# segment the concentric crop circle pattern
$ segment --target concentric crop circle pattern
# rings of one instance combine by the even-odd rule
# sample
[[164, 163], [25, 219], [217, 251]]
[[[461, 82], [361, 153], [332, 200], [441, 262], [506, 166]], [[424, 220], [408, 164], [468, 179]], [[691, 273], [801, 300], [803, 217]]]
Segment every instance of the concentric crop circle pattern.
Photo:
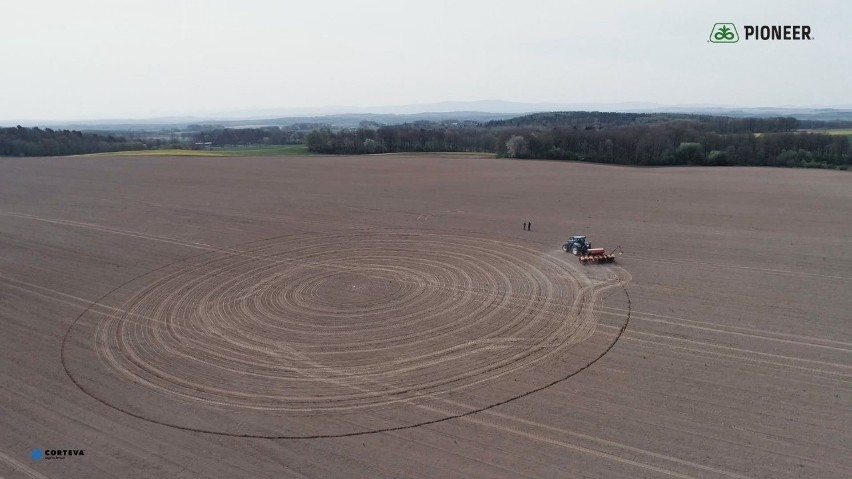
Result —
[[[112, 314], [85, 313], [72, 328], [85, 339], [81, 344], [119, 381], [136, 385], [169, 400], [231, 414], [246, 412], [280, 418], [421, 407], [448, 399], [454, 393], [492, 388], [487, 394], [471, 395], [455, 409], [464, 412], [501, 399], [500, 379], [551, 363], [595, 332], [595, 304], [604, 290], [620, 284], [617, 272], [609, 281], [592, 282], [568, 256], [542, 253], [515, 243], [486, 238], [433, 234], [347, 232], [327, 234], [300, 234], [251, 244], [245, 248], [213, 252], [175, 266], [127, 294]], [[69, 371], [81, 387], [86, 387], [85, 375]], [[145, 404], [136, 404], [133, 409], [145, 417]]]

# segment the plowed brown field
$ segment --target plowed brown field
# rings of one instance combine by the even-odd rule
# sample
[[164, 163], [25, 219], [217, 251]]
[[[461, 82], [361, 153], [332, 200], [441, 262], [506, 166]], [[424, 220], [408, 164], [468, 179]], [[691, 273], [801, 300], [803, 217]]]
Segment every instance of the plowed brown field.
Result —
[[[467, 155], [248, 158], [150, 157], [0, 158], [0, 477], [768, 477], [851, 477], [852, 471], [852, 178], [847, 172], [750, 168], [641, 169], [570, 163], [498, 160]], [[624, 247], [615, 265], [581, 265], [560, 247], [571, 234], [587, 234], [596, 247]], [[83, 450], [85, 455], [33, 460], [33, 448]]]

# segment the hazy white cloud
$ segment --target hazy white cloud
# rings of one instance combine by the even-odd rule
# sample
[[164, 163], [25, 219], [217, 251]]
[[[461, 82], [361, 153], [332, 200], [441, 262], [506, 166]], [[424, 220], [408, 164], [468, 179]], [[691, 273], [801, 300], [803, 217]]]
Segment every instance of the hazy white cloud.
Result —
[[[851, 105], [852, 62], [848, 62], [852, 3], [843, 1], [777, 1], [769, 3], [729, 1], [578, 1], [501, 2], [489, 1], [338, 1], [292, 2], [271, 0], [21, 1], [0, 0], [4, 20], [0, 35], [0, 120], [106, 118], [194, 114], [223, 110], [344, 105], [366, 106], [460, 100], [499, 99], [530, 102], [653, 102], [665, 104], [733, 104], [746, 106], [813, 105]], [[808, 42], [741, 42], [730, 46], [706, 43], [714, 22], [811, 25], [815, 40]]]

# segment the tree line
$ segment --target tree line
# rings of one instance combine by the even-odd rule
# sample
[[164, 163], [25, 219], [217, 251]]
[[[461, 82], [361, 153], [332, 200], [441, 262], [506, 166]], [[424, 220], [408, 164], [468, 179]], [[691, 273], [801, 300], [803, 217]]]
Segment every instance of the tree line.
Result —
[[300, 124], [289, 128], [273, 127], [251, 128], [219, 128], [197, 132], [193, 136], [194, 143], [210, 143], [214, 146], [277, 145], [304, 144], [310, 129], [320, 126], [315, 124]]
[[555, 128], [576, 127], [590, 130], [610, 127], [637, 126], [683, 121], [690, 121], [696, 129], [721, 133], [785, 132], [801, 128], [800, 121], [792, 117], [746, 118], [692, 114], [666, 113], [630, 113], [608, 112], [577, 112], [552, 112], [536, 113], [505, 120], [497, 120], [486, 123], [485, 127], [516, 127]]
[[383, 126], [376, 129], [370, 128], [361, 128], [349, 130], [333, 131], [328, 128], [316, 130], [307, 135], [305, 143], [310, 151], [321, 153], [341, 154], [353, 154], [397, 152], [480, 152], [493, 153], [499, 132], [487, 129], [466, 127], [450, 127], [428, 124], [405, 124], [394, 126]]
[[634, 126], [601, 130], [591, 130], [567, 128], [556, 128], [544, 131], [528, 130], [503, 131], [496, 145], [496, 155], [504, 157], [583, 161], [601, 163], [652, 166], [693, 165], [708, 166], [762, 166], [848, 168], [852, 160], [849, 141], [846, 137], [802, 132], [754, 133], [723, 134], [698, 128], [691, 122], [678, 121], [651, 126]]
[[142, 142], [108, 134], [85, 133], [74, 130], [58, 130], [34, 128], [26, 128], [18, 126], [13, 128], [0, 128], [0, 156], [57, 156], [145, 149], [146, 145]]
[[737, 118], [702, 115], [577, 112], [551, 112], [477, 124], [437, 123], [423, 122], [375, 128], [344, 129], [336, 131], [326, 128], [314, 130], [306, 138], [306, 146], [312, 152], [338, 154], [361, 154], [395, 152], [425, 152], [434, 151], [495, 153], [498, 157], [580, 161], [629, 165], [665, 166], [680, 165], [723, 165], [809, 167], [848, 169], [852, 160], [849, 141], [846, 137], [798, 131], [800, 122], [793, 118]]
[[309, 130], [323, 125], [306, 123], [290, 127], [244, 128], [223, 128], [194, 132], [188, 137], [177, 134], [165, 135], [155, 132], [130, 133], [130, 138], [125, 134], [114, 132], [83, 132], [75, 130], [59, 130], [22, 127], [0, 128], [0, 156], [59, 156], [94, 153], [169, 148], [189, 148], [193, 143], [208, 142], [215, 146], [272, 145], [304, 144]]
[[739, 118], [693, 114], [578, 112], [548, 112], [486, 122], [445, 120], [438, 122], [424, 120], [398, 125], [384, 126], [374, 122], [362, 122], [359, 128], [333, 130], [323, 124], [307, 122], [287, 127], [223, 128], [212, 125], [197, 125], [183, 138], [173, 135], [162, 137], [127, 136], [118, 132], [87, 132], [33, 128], [0, 128], [0, 156], [54, 156], [129, 150], [187, 147], [187, 142], [223, 146], [306, 144], [311, 152], [335, 154], [362, 154], [396, 152], [471, 152], [494, 153], [497, 157], [579, 161], [631, 165], [735, 165], [832, 168], [849, 169], [852, 158], [848, 137], [808, 132], [801, 130], [825, 128], [827, 124], [791, 118]]

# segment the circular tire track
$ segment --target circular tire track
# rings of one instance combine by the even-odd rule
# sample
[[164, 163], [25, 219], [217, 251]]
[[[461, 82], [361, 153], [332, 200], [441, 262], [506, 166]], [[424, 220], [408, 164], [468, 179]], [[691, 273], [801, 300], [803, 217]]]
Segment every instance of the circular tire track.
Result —
[[[605, 267], [610, 277], [595, 283], [565, 256], [545, 254], [513, 243], [476, 237], [429, 234], [347, 232], [324, 234], [301, 234], [260, 241], [242, 247], [203, 254], [161, 269], [153, 281], [146, 277], [118, 288], [98, 303], [114, 301], [119, 313], [84, 312], [69, 330], [63, 345], [63, 365], [75, 384], [97, 400], [136, 417], [182, 429], [233, 436], [276, 438], [332, 437], [413, 427], [471, 414], [530, 394], [529, 377], [536, 378], [535, 391], [570, 377], [601, 357], [618, 338], [600, 346], [595, 356], [572, 360], [568, 371], [552, 366], [567, 360], [573, 347], [595, 333], [597, 303], [605, 291], [630, 279], [619, 267]], [[505, 387], [509, 380], [525, 377], [524, 391]], [[206, 418], [202, 423], [187, 416], [200, 410]], [[294, 434], [272, 434], [282, 428]]]

